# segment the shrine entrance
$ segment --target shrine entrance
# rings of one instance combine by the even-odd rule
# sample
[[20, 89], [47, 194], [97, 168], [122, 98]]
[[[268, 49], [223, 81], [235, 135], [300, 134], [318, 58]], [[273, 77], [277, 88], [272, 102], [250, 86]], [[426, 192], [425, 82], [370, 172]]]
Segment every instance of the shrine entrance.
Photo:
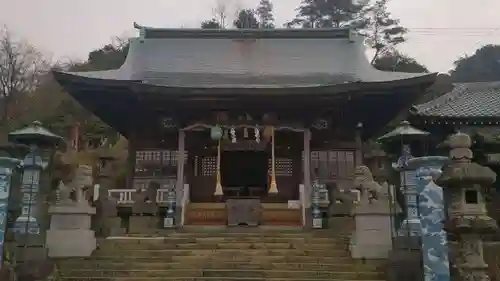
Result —
[[221, 154], [221, 180], [224, 191], [227, 198], [236, 198], [261, 197], [267, 195], [268, 184], [269, 180], [268, 175], [268, 165], [269, 153], [266, 151], [255, 151], [248, 150], [244, 151], [223, 151]]

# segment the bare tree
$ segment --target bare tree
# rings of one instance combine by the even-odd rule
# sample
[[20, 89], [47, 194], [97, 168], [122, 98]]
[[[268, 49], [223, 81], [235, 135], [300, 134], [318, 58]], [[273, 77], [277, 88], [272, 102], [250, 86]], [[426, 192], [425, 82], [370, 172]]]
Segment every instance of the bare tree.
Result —
[[11, 34], [5, 26], [3, 29], [0, 29], [0, 118], [0, 122], [4, 124], [10, 120], [9, 112], [16, 104], [23, 94], [27, 94], [32, 92], [36, 89], [47, 72], [49, 68], [49, 64], [43, 57], [41, 53], [37, 51], [34, 47], [25, 42], [14, 40]]

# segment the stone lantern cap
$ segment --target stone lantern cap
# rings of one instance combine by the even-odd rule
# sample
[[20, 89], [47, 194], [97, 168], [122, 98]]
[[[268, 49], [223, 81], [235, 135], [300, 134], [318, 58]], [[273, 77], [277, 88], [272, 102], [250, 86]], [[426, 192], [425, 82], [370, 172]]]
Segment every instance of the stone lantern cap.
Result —
[[409, 122], [405, 120], [400, 123], [395, 129], [382, 136], [377, 139], [377, 141], [382, 142], [387, 142], [400, 140], [401, 141], [409, 141], [417, 139], [422, 139], [430, 135], [430, 133], [416, 128], [412, 126]]
[[471, 184], [490, 185], [496, 181], [496, 173], [489, 168], [472, 162], [473, 154], [470, 148], [472, 144], [470, 136], [460, 132], [449, 137], [450, 157], [452, 163], [448, 166], [444, 168], [443, 173], [439, 181], [440, 182], [446, 185], [450, 185], [460, 187], [465, 183]]
[[448, 140], [448, 145], [450, 149], [463, 148], [470, 148], [472, 145], [472, 141], [470, 136], [469, 135], [464, 133], [459, 132], [455, 134], [450, 136]]
[[494, 219], [485, 215], [480, 216], [461, 216], [445, 221], [445, 230], [452, 233], [463, 234], [490, 234], [498, 232], [498, 225]]
[[28, 144], [26, 145], [34, 144], [51, 147], [64, 144], [64, 138], [51, 132], [47, 129], [42, 126], [41, 122], [35, 120], [32, 124], [26, 127], [9, 133], [8, 136], [8, 140], [15, 143]]
[[[452, 187], [462, 187], [464, 183], [471, 184], [489, 185], [493, 184], [496, 180], [496, 174], [490, 168], [480, 165], [476, 163], [453, 163], [443, 169], [443, 173], [438, 182], [446, 185], [447, 186], [452, 185]], [[460, 186], [456, 186], [457, 183]]]

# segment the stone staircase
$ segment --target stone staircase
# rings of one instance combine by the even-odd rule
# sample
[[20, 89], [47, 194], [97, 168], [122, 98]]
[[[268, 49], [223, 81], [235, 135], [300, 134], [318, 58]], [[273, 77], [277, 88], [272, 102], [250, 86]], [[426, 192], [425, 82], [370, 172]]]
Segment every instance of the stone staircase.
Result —
[[66, 259], [58, 261], [60, 275], [64, 281], [151, 281], [155, 280], [190, 281], [248, 281], [269, 280], [278, 281], [361, 280], [384, 280], [384, 274], [380, 272], [385, 266], [385, 261], [357, 261], [350, 258], [348, 250], [349, 235], [345, 231], [319, 230], [308, 231], [278, 228], [273, 229], [249, 228], [206, 228], [201, 228], [178, 230], [174, 232], [164, 233], [166, 237], [133, 237], [111, 238], [102, 241], [92, 257]]

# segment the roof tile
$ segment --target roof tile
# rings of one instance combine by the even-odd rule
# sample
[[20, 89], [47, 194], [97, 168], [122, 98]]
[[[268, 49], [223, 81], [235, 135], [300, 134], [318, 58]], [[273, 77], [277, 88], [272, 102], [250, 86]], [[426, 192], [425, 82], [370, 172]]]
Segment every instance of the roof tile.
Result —
[[500, 81], [495, 82], [458, 83], [456, 83], [452, 91], [426, 103], [421, 104], [414, 106], [413, 114], [418, 116], [435, 117], [460, 118], [489, 117], [500, 117]]

